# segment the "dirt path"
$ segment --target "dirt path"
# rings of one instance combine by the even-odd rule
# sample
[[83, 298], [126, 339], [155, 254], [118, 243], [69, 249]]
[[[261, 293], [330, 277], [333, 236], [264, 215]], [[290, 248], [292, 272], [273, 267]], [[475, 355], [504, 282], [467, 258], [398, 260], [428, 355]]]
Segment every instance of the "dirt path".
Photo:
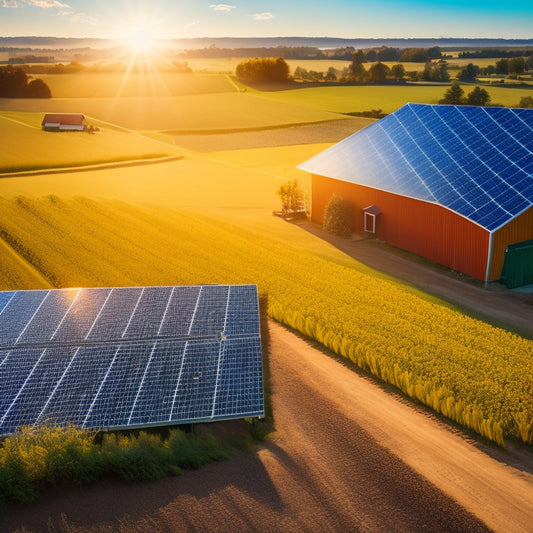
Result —
[[423, 411], [385, 391], [368, 378], [362, 377], [275, 323], [270, 323], [270, 350], [269, 369], [276, 434], [254, 453], [244, 453], [233, 459], [173, 478], [130, 486], [119, 483], [98, 484], [81, 490], [57, 491], [29, 508], [9, 507], [3, 511], [0, 530], [87, 532], [161, 532], [180, 531], [239, 532], [244, 531], [277, 532], [466, 532], [496, 531], [508, 533], [529, 532], [533, 523], [533, 471], [530, 455], [479, 447]]

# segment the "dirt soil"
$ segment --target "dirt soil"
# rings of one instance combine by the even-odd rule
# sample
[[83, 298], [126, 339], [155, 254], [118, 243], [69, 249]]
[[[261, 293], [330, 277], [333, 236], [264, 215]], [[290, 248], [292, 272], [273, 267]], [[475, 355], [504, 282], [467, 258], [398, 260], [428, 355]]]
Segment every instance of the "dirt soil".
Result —
[[[56, 489], [29, 507], [9, 506], [0, 509], [0, 532], [43, 532], [246, 532], [482, 532], [522, 533], [533, 532], [533, 452], [515, 445], [505, 450], [478, 441], [424, 409], [324, 353], [318, 347], [271, 321], [267, 332], [270, 346], [266, 374], [270, 390], [276, 432], [256, 450], [178, 477], [131, 485], [115, 481], [101, 482], [85, 488]], [[330, 240], [334, 244], [369, 265], [390, 272], [472, 311], [474, 315], [491, 316], [513, 328], [532, 332], [532, 295], [515, 293], [500, 286], [487, 291], [469, 280], [456, 279], [438, 268], [413, 260], [375, 241]], [[307, 231], [321, 232], [310, 224]]]
[[293, 145], [320, 143], [334, 143], [339, 141], [374, 122], [374, 120], [365, 118], [345, 118], [317, 124], [300, 125], [278, 128], [269, 128], [256, 131], [246, 131], [229, 133], [225, 132], [206, 134], [176, 134], [172, 135], [175, 145], [200, 152], [204, 152]]

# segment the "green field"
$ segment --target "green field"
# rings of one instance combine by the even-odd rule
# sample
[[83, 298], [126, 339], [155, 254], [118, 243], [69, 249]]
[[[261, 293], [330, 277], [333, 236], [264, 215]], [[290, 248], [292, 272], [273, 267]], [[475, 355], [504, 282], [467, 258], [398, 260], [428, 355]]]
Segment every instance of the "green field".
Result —
[[[366, 85], [361, 86], [321, 87], [282, 91], [261, 93], [263, 97], [285, 103], [298, 103], [312, 108], [339, 113], [345, 113], [375, 109], [381, 109], [385, 113], [391, 113], [408, 102], [417, 103], [436, 104], [442, 98], [447, 87], [438, 85], [375, 86]], [[506, 88], [485, 86], [491, 97], [493, 103], [497, 103], [509, 106], [514, 106], [518, 104], [521, 97], [533, 95], [532, 90], [527, 88]], [[475, 85], [464, 85], [465, 94], [469, 92]]]

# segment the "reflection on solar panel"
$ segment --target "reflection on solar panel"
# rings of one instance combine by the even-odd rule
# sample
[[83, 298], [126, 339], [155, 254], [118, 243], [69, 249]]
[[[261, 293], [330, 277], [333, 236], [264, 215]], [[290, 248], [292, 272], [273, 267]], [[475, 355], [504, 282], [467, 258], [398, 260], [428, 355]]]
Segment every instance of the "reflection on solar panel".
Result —
[[408, 104], [393, 113], [304, 162], [299, 168], [316, 174], [440, 204], [491, 231], [498, 229], [533, 205], [533, 109], [487, 108], [482, 107]]
[[19, 426], [51, 423], [64, 425], [71, 423], [84, 428], [109, 429], [141, 427], [260, 416], [264, 414], [259, 312], [256, 286], [203, 285], [199, 286], [101, 288], [0, 292], [0, 435], [12, 434]]

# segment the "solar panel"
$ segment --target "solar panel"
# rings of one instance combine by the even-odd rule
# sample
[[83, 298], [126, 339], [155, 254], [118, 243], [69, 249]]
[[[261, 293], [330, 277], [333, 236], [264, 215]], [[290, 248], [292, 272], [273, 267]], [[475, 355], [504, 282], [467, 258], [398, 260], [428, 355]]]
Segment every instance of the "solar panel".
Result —
[[203, 285], [193, 286], [103, 288], [0, 292], [0, 436], [12, 434], [22, 425], [71, 424], [90, 429], [121, 429], [264, 416], [264, 409], [259, 311], [256, 285]]
[[471, 106], [458, 106], [407, 104], [398, 110], [301, 164], [299, 168], [315, 174], [359, 184], [418, 199], [437, 203], [479, 224], [490, 231], [498, 229], [533, 205], [533, 109], [487, 108]]

